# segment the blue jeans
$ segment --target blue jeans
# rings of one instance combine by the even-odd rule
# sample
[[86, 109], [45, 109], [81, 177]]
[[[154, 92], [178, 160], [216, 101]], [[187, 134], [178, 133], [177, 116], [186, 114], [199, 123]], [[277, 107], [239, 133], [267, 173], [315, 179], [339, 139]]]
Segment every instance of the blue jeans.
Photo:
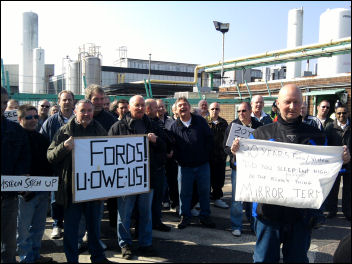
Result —
[[[81, 215], [80, 223], [79, 224], [78, 239], [78, 243], [82, 244], [83, 242], [83, 238], [85, 234], [86, 229], [87, 231], [85, 216], [83, 215]], [[101, 224], [101, 219], [103, 218], [104, 210], [104, 202], [102, 202], [101, 205], [101, 212], [99, 220], [98, 219], [100, 226]], [[101, 228], [99, 228], [99, 229], [98, 237], [100, 241], [100, 238]]]
[[277, 225], [269, 223], [270, 222], [260, 220], [256, 217], [254, 217], [254, 226], [257, 239], [253, 257], [254, 262], [273, 262], [278, 263], [280, 259], [280, 244], [283, 243], [282, 251], [283, 255], [283, 262], [286, 263], [296, 262], [301, 263], [308, 263], [307, 253], [310, 247], [311, 235], [311, 230], [303, 220], [297, 222], [293, 224]]
[[63, 228], [64, 214], [64, 209], [63, 205], [57, 204], [55, 198], [55, 192], [51, 192], [51, 215], [54, 222], [53, 223], [53, 228], [56, 227]]
[[132, 244], [132, 240], [130, 230], [131, 218], [132, 212], [134, 208], [135, 203], [138, 199], [138, 212], [139, 216], [138, 227], [138, 236], [139, 246], [143, 247], [152, 245], [152, 208], [153, 192], [152, 188], [150, 192], [141, 194], [118, 197], [118, 222], [117, 226], [118, 236], [118, 243], [121, 248]]
[[29, 201], [25, 201], [23, 197], [19, 196], [18, 201], [18, 208], [17, 231], [17, 249], [20, 260], [20, 262], [34, 262], [40, 258], [40, 254], [41, 242], [45, 229], [46, 218], [48, 205], [49, 192], [36, 192], [34, 197]]
[[85, 216], [88, 235], [88, 246], [91, 257], [91, 262], [97, 262], [101, 261], [105, 259], [105, 255], [103, 250], [99, 242], [99, 235], [100, 224], [99, 222], [101, 210], [101, 201], [92, 201], [90, 202], [74, 203], [70, 203], [64, 212], [64, 230], [65, 228], [64, 237], [64, 249], [67, 261], [68, 262], [78, 262], [78, 236], [80, 219], [82, 214], [86, 215]]
[[238, 230], [242, 231], [242, 225], [243, 207], [243, 203], [240, 201], [235, 201], [236, 180], [236, 170], [233, 170], [233, 168], [231, 173], [232, 191], [231, 206], [230, 213], [230, 217], [232, 230]]
[[17, 195], [11, 197], [1, 198], [1, 263], [16, 263], [16, 232], [17, 222], [18, 204]]
[[205, 218], [210, 216], [210, 199], [209, 195], [210, 191], [210, 172], [209, 163], [206, 163], [197, 167], [183, 167], [179, 166], [178, 175], [178, 185], [180, 197], [180, 215], [183, 215], [188, 218], [191, 218], [191, 202], [192, 198], [193, 188], [194, 181], [196, 181], [199, 197], [200, 209], [200, 218]]
[[152, 220], [153, 226], [156, 226], [162, 223], [161, 219], [162, 217], [162, 212], [163, 193], [165, 182], [166, 177], [165, 174], [165, 167], [162, 167], [152, 172], [157, 180], [157, 181], [153, 183], [153, 191], [152, 212]]

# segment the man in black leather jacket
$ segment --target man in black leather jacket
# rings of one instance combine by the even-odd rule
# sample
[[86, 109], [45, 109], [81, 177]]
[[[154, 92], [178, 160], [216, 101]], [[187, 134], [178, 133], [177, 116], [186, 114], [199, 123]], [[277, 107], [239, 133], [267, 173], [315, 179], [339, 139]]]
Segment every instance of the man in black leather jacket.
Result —
[[[283, 255], [283, 262], [308, 262], [307, 252], [310, 246], [312, 225], [313, 209], [305, 209], [258, 203], [253, 203], [254, 228], [256, 233], [257, 239], [254, 254], [254, 262], [279, 262], [280, 258], [280, 245], [283, 243], [282, 251]], [[290, 143], [310, 145], [314, 144], [319, 145], [323, 145], [325, 141], [325, 135], [317, 129], [302, 122], [302, 118], [300, 112], [303, 101], [301, 91], [296, 85], [288, 84], [280, 90], [278, 98], [278, 107], [280, 111], [277, 122], [257, 128], [253, 133], [254, 139], [269, 140]], [[231, 147], [233, 155], [238, 151], [239, 145], [239, 140], [235, 139]], [[347, 148], [344, 148], [343, 159], [344, 163], [348, 162], [351, 157]]]

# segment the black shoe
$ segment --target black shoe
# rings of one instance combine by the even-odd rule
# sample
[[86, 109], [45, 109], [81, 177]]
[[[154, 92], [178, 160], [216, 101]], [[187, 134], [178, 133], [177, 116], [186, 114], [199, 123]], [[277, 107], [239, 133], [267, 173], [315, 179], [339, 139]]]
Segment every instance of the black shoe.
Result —
[[163, 232], [167, 232], [171, 231], [171, 227], [168, 226], [162, 223], [161, 223], [158, 225], [153, 227], [154, 230], [162, 231]]
[[105, 258], [101, 260], [97, 263], [118, 263], [116, 262], [110, 261], [109, 259]]
[[45, 257], [41, 255], [40, 255], [39, 259], [35, 260], [35, 263], [58, 263], [55, 261], [50, 257]]
[[214, 222], [212, 221], [210, 217], [204, 217], [206, 218], [201, 218], [200, 221], [200, 223], [206, 227], [211, 228], [215, 228], [216, 226]]
[[151, 246], [147, 246], [143, 247], [139, 247], [138, 251], [139, 253], [139, 255], [144, 256], [156, 256], [157, 254], [153, 247]]
[[332, 218], [336, 217], [337, 213], [335, 212], [329, 212], [327, 216], [327, 218], [331, 219]]
[[132, 250], [130, 245], [126, 245], [126, 246], [121, 248], [122, 258], [127, 259], [125, 260], [129, 260], [133, 258], [133, 255]]
[[190, 218], [187, 217], [182, 215], [181, 218], [181, 220], [177, 227], [180, 229], [182, 229], [186, 228], [186, 226], [190, 225]]
[[80, 254], [81, 254], [86, 251], [88, 251], [88, 247], [87, 243], [84, 243], [80, 244], [80, 245], [78, 249], [79, 253]]

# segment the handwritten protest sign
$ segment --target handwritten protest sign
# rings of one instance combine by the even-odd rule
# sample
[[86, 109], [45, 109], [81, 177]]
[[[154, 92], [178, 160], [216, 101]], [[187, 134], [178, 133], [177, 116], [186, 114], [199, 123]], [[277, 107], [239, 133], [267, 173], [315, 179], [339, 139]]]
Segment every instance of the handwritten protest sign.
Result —
[[4, 113], [4, 117], [7, 118], [7, 119], [18, 123], [18, 121], [17, 110], [11, 110], [9, 111], [5, 111]]
[[236, 137], [245, 138], [249, 138], [251, 133], [255, 130], [254, 129], [234, 123], [233, 122], [227, 139], [226, 146], [232, 147], [231, 146], [233, 141]]
[[73, 163], [73, 202], [80, 202], [105, 198], [129, 195], [146, 192], [150, 189], [148, 140], [146, 135], [134, 135], [132, 136], [96, 137], [82, 137], [74, 138]]
[[343, 162], [342, 159], [343, 147], [302, 145], [259, 140], [240, 139], [240, 150], [236, 153], [237, 167], [236, 190], [235, 200], [240, 201], [245, 201], [272, 204], [300, 208], [312, 208], [319, 209], [325, 199], [329, 193], [340, 170]]
[[1, 175], [1, 192], [14, 191], [57, 191], [58, 187], [58, 177], [54, 177], [50, 176], [51, 177], [37, 176], [27, 176]]

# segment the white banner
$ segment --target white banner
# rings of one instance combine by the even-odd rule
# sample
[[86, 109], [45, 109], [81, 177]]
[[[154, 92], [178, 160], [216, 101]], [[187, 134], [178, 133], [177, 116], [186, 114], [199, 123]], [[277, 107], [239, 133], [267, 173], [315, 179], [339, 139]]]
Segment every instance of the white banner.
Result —
[[146, 135], [135, 135], [131, 136], [95, 137], [80, 137], [74, 138], [73, 161], [73, 202], [80, 202], [141, 193], [148, 192], [150, 188], [148, 139]]
[[226, 146], [227, 146], [231, 147], [234, 139], [237, 137], [244, 138], [249, 138], [254, 129], [241, 125], [234, 123], [233, 122], [227, 139]]
[[294, 144], [251, 139], [240, 139], [240, 148], [236, 155], [237, 167], [235, 200], [240, 201], [256, 202], [300, 208], [310, 208], [319, 209], [329, 193], [341, 168], [343, 162], [342, 160], [343, 146], [338, 146], [334, 147], [330, 146], [318, 146]]
[[58, 177], [48, 176], [27, 176], [1, 175], [1, 192], [10, 191], [57, 191], [58, 187]]
[[4, 117], [7, 118], [7, 119], [18, 123], [18, 121], [17, 110], [11, 110], [9, 111], [5, 111], [4, 113]]

